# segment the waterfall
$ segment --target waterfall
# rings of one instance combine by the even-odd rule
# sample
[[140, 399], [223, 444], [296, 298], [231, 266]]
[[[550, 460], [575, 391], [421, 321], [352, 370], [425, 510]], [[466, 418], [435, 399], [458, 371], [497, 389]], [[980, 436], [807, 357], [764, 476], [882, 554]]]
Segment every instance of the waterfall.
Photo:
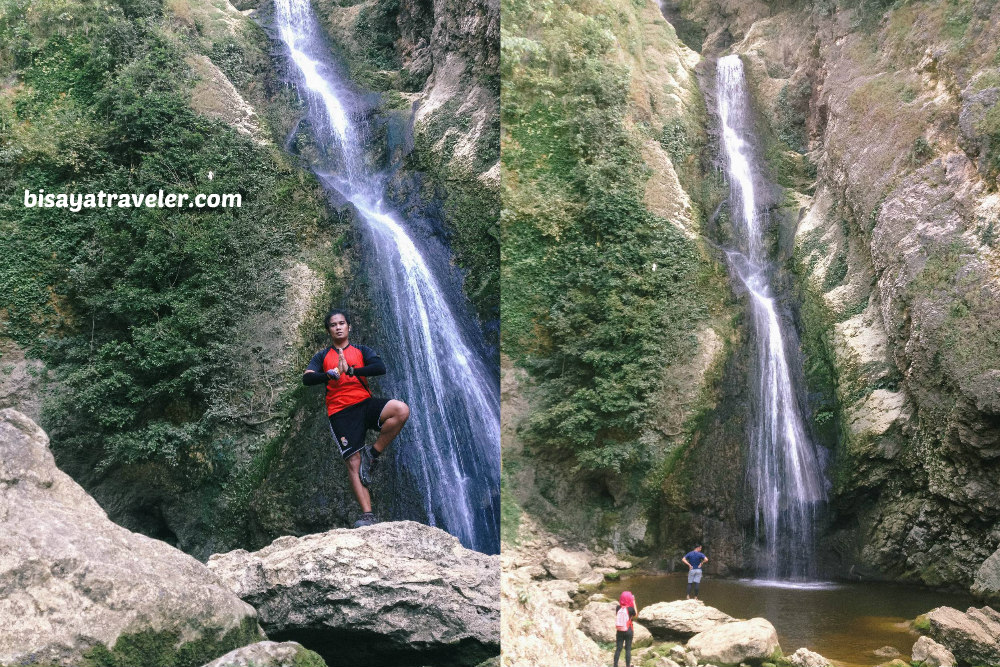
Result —
[[[388, 365], [388, 374], [380, 381], [381, 394], [406, 401], [412, 410], [410, 420], [391, 449], [390, 489], [397, 497], [387, 504], [392, 519], [414, 518], [440, 527], [457, 536], [466, 547], [489, 553], [499, 553], [499, 478], [500, 472], [499, 379], [488, 363], [460, 290], [449, 279], [445, 247], [430, 239], [414, 241], [404, 220], [385, 203], [382, 179], [366, 165], [364, 153], [365, 128], [357, 109], [362, 106], [331, 60], [309, 0], [275, 0], [275, 22], [295, 69], [296, 83], [309, 108], [309, 119], [321, 148], [329, 155], [319, 177], [355, 207], [368, 251], [363, 261], [371, 282], [370, 296], [381, 325], [377, 349]], [[421, 498], [417, 509], [399, 499], [409, 492]]]
[[826, 487], [821, 456], [807, 431], [795, 379], [800, 375], [797, 336], [781, 314], [771, 285], [763, 234], [768, 218], [757, 200], [757, 186], [762, 182], [753, 154], [749, 99], [742, 63], [737, 55], [722, 57], [717, 66], [718, 106], [730, 193], [730, 209], [738, 248], [726, 252], [731, 271], [748, 293], [754, 347], [749, 391], [752, 398], [748, 450], [748, 475], [754, 495], [756, 536], [761, 547], [759, 571], [767, 577], [801, 579], [813, 575], [814, 522], [818, 511], [826, 500]]

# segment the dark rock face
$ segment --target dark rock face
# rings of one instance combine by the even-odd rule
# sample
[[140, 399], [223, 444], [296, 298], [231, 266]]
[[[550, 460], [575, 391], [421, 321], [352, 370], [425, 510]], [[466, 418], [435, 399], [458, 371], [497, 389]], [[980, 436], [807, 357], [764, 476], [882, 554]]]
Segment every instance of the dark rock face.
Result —
[[500, 614], [499, 609], [499, 558], [464, 549], [457, 539], [438, 529], [413, 522], [390, 522], [356, 530], [341, 529], [299, 538], [283, 537], [254, 554], [241, 550], [213, 556], [207, 565], [237, 594], [258, 609], [263, 627], [275, 640], [294, 640], [317, 652], [332, 666], [475, 665], [499, 653]]

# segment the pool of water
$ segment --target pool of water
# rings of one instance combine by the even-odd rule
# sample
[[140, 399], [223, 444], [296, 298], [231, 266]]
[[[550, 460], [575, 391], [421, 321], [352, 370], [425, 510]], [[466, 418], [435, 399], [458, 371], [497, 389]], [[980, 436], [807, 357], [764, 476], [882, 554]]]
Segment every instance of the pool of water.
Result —
[[[702, 583], [699, 598], [707, 604], [737, 618], [765, 617], [776, 627], [782, 649], [787, 656], [802, 646], [814, 651], [844, 667], [870, 667], [889, 660], [874, 656], [874, 651], [885, 646], [895, 647], [907, 659], [917, 636], [908, 629], [908, 621], [939, 606], [945, 605], [964, 610], [973, 604], [971, 597], [960, 594], [940, 593], [892, 583], [796, 583], [741, 579], [722, 579], [706, 575]], [[606, 584], [602, 592], [616, 599], [622, 590], [631, 590], [636, 597], [639, 609], [656, 602], [685, 598], [686, 573], [652, 576], [637, 576]]]

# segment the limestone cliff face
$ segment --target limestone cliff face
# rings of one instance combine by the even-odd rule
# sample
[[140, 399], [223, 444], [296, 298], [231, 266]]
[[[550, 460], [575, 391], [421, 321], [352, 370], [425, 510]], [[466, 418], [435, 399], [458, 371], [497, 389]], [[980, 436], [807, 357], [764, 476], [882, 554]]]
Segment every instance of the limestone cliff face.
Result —
[[[502, 46], [505, 60], [504, 107], [519, 127], [505, 130], [504, 141], [504, 291], [505, 345], [511, 345], [511, 358], [503, 357], [501, 388], [505, 496], [553, 530], [622, 550], [646, 553], [662, 544], [676, 524], [661, 522], [660, 513], [684, 514], [690, 506], [685, 479], [670, 475], [695, 431], [697, 419], [716, 401], [715, 386], [731, 347], [735, 307], [729, 300], [721, 265], [704, 239], [722, 191], [703, 158], [706, 108], [694, 74], [701, 57], [682, 43], [655, 3], [641, 4], [604, 0], [586, 6], [558, 6], [559, 21], [547, 22], [541, 11], [505, 7]], [[573, 454], [531, 434], [532, 423], [550, 400], [528, 369], [545, 363], [550, 312], [560, 309], [533, 279], [548, 253], [555, 253], [579, 211], [588, 206], [562, 179], [568, 180], [557, 141], [584, 143], [584, 134], [561, 136], [578, 121], [587, 127], [620, 122], [624, 129], [622, 141], [635, 151], [635, 160], [614, 167], [641, 174], [640, 203], [697, 250], [699, 314], [695, 317], [661, 293], [672, 322], [684, 321], [681, 334], [671, 333], [665, 347], [684, 349], [679, 355], [663, 350], [649, 363], [636, 364], [638, 375], [657, 375], [659, 388], [647, 401], [649, 419], [634, 417], [642, 422], [634, 439], [622, 446], [629, 452], [648, 451], [650, 456], [637, 470], [597, 470], [580, 465]], [[585, 101], [600, 96], [582, 82], [603, 75], [601, 87], [618, 87], [625, 92], [621, 114], [605, 120], [604, 109], [589, 109], [584, 101], [573, 120], [560, 120], [560, 104], [576, 96]], [[562, 72], [561, 92], [552, 92], [546, 79], [570, 53], [577, 59], [572, 68], [592, 67], [588, 74]], [[601, 57], [622, 77], [613, 79], [597, 65], [584, 65], [595, 42], [608, 45]], [[613, 325], [625, 333], [636, 324], [627, 314]], [[626, 274], [635, 270], [625, 257], [613, 270]], [[649, 334], [648, 347], [658, 347], [659, 329]], [[661, 504], [658, 485], [668, 486], [669, 500]], [[582, 152], [593, 151], [595, 164], [604, 148], [584, 146]], [[535, 234], [542, 237], [528, 249], [522, 248]], [[506, 157], [524, 153], [538, 156], [527, 159]], [[546, 76], [543, 64], [548, 57], [553, 62]], [[580, 273], [592, 268], [581, 258]], [[625, 294], [620, 300], [630, 304], [634, 296]], [[657, 271], [655, 263], [638, 271]]]
[[[836, 407], [814, 407], [815, 431], [835, 431], [830, 472], [834, 485], [829, 545], [834, 567], [869, 566], [882, 575], [930, 584], [968, 587], [977, 569], [1000, 543], [1000, 254], [997, 247], [998, 194], [996, 144], [1000, 75], [992, 56], [1000, 40], [1000, 9], [983, 2], [911, 3], [879, 15], [828, 3], [776, 12], [765, 3], [698, 1], [685, 16], [706, 26], [706, 56], [734, 52], [742, 55], [754, 90], [764, 150], [775, 179], [790, 191], [782, 211], [794, 236], [779, 251], [804, 300], [801, 316], [812, 393], [835, 392]], [[816, 369], [827, 362], [833, 367], [825, 388]], [[802, 165], [805, 157], [815, 164], [815, 179]]]

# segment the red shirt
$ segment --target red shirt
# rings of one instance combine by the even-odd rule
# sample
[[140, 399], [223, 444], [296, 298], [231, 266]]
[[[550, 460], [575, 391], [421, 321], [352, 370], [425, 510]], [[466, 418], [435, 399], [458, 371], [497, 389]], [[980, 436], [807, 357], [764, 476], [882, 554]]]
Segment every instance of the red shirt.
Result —
[[[326, 384], [326, 398], [327, 414], [331, 415], [371, 397], [366, 378], [356, 375], [352, 376], [342, 373], [339, 379], [328, 378]], [[359, 369], [366, 366], [375, 365], [381, 368], [368, 374], [384, 374], [384, 365], [374, 351], [364, 346], [349, 345], [343, 350], [348, 365]], [[317, 353], [311, 360], [307, 370], [322, 373], [337, 367], [340, 358], [335, 347], [329, 347]]]

